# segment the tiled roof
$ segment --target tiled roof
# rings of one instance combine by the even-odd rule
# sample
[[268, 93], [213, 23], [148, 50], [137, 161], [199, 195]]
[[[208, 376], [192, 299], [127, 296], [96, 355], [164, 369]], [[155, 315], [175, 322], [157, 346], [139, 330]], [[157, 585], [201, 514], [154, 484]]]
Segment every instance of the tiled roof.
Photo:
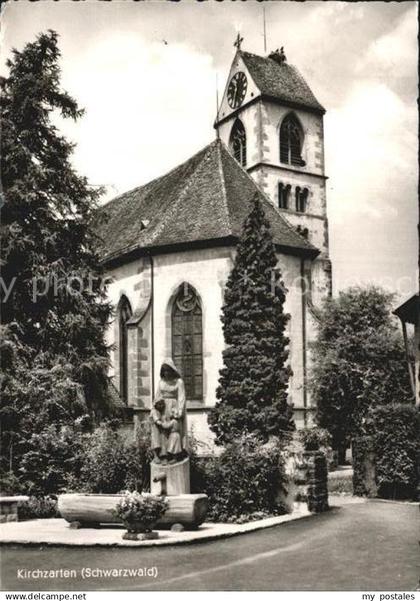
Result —
[[124, 255], [137, 249], [146, 249], [201, 242], [211, 242], [241, 235], [243, 223], [250, 209], [250, 201], [258, 194], [271, 225], [274, 242], [293, 254], [306, 253], [309, 257], [318, 254], [317, 249], [295, 231], [258, 187], [254, 181], [231, 155], [225, 145], [220, 140], [216, 140], [188, 160], [165, 175], [115, 198], [101, 208], [101, 213], [105, 212], [106, 220], [100, 227], [99, 234], [103, 241], [101, 253], [104, 262]]
[[268, 57], [263, 57], [243, 51], [240, 54], [254, 81], [262, 94], [271, 96], [283, 101], [299, 105], [314, 110], [325, 112], [324, 108], [317, 100], [306, 82], [296, 67], [285, 62], [280, 63]]

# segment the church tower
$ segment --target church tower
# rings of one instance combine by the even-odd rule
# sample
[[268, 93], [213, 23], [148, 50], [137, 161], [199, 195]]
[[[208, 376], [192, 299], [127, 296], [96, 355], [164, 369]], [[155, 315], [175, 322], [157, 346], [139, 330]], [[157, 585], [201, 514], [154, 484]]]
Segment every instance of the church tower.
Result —
[[235, 44], [237, 48], [215, 124], [219, 137], [229, 148], [233, 155], [292, 226], [320, 250], [320, 254], [311, 267], [311, 300], [316, 305], [324, 298], [331, 294], [331, 266], [329, 258], [328, 228], [326, 198], [326, 179], [324, 165], [324, 146], [323, 117], [325, 111], [297, 69], [288, 63], [283, 48], [263, 57], [243, 51], [240, 47], [242, 40], [239, 35]]

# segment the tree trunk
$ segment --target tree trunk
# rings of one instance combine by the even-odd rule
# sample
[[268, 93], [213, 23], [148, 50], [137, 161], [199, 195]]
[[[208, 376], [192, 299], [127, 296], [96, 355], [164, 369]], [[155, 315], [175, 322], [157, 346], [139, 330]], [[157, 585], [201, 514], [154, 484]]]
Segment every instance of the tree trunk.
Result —
[[[124, 495], [71, 493], [60, 495], [58, 499], [58, 509], [62, 517], [70, 523], [78, 522], [72, 527], [92, 527], [92, 524], [114, 524], [123, 522], [112, 513], [118, 503]], [[204, 494], [183, 494], [185, 495], [171, 496], [167, 497], [169, 505], [168, 509], [159, 521], [157, 526], [165, 526], [169, 527], [175, 524], [181, 524], [188, 528], [196, 528], [204, 521], [208, 507], [208, 497]]]
[[338, 465], [344, 465], [346, 461], [346, 455], [347, 445], [343, 444], [344, 445], [340, 445], [337, 449]]

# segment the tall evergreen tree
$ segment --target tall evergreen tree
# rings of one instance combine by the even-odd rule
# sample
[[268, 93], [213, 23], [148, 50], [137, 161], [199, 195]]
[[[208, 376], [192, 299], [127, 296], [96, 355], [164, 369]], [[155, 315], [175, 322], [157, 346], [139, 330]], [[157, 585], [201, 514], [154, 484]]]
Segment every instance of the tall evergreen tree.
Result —
[[[3, 194], [1, 214], [1, 291], [3, 332], [7, 349], [2, 376], [2, 419], [10, 436], [17, 431], [24, 411], [27, 420], [30, 412], [30, 381], [39, 384], [39, 369], [50, 381], [44, 396], [48, 397], [63, 421], [69, 403], [68, 418], [87, 411], [100, 418], [109, 408], [107, 369], [108, 365], [108, 350], [104, 337], [104, 329], [110, 315], [110, 307], [106, 300], [98, 254], [94, 222], [100, 190], [90, 187], [86, 179], [77, 174], [70, 162], [74, 146], [60, 134], [52, 118], [56, 116], [76, 120], [83, 115], [75, 100], [60, 87], [58, 35], [48, 30], [21, 51], [14, 50], [12, 58], [7, 62], [8, 76], [1, 81], [1, 138], [2, 152], [1, 167]], [[54, 382], [67, 389], [53, 397]], [[22, 390], [27, 386], [28, 394], [24, 399]], [[42, 388], [36, 402], [43, 397]], [[39, 408], [31, 407], [39, 415]]]
[[284, 314], [285, 288], [276, 269], [277, 261], [269, 224], [257, 195], [252, 202], [252, 210], [245, 221], [233, 268], [226, 285], [222, 319], [226, 348], [223, 353], [224, 366], [220, 372], [219, 386], [216, 393], [219, 400], [209, 415], [208, 421], [218, 444], [225, 444], [239, 437], [245, 432], [255, 433], [266, 441], [270, 435], [282, 437], [294, 429], [291, 406], [287, 402], [288, 381], [291, 371], [287, 364], [289, 339], [285, 336], [285, 328], [290, 315]]

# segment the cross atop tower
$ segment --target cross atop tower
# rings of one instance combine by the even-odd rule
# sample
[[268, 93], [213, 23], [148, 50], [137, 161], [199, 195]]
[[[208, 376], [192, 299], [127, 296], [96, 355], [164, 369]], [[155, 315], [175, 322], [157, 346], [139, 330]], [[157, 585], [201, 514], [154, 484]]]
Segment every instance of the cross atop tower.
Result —
[[238, 32], [237, 37], [234, 43], [234, 45], [239, 51], [241, 48], [241, 44], [243, 41], [243, 37], [241, 37], [240, 32]]

